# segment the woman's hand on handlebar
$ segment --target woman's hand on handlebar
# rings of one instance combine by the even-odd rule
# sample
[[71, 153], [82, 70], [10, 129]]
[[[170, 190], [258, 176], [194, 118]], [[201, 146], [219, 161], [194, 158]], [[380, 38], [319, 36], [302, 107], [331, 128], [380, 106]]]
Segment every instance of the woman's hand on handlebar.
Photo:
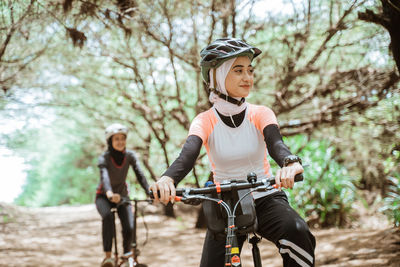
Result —
[[305, 172], [301, 164], [297, 162], [294, 162], [285, 167], [281, 167], [283, 168], [277, 170], [277, 172], [275, 176], [275, 180], [278, 190], [282, 187], [287, 188], [293, 188], [294, 184], [294, 179], [295, 175]]
[[[159, 201], [165, 204], [166, 205], [170, 200], [173, 204], [174, 198], [175, 200], [176, 192], [174, 182], [174, 180], [170, 177], [166, 176], [162, 176], [157, 182], [150, 186], [150, 190], [152, 190], [155, 202]], [[159, 196], [158, 194], [157, 192], [159, 192]]]
[[107, 191], [106, 194], [107, 198], [112, 202], [115, 203], [119, 203], [121, 199], [121, 198], [120, 194], [116, 193], [114, 193], [111, 191]]

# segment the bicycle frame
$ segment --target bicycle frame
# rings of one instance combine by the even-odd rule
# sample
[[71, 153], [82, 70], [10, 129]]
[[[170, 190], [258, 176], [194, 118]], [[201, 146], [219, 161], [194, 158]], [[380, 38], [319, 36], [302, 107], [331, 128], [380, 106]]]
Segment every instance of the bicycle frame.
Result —
[[138, 267], [147, 267], [147, 265], [145, 264], [138, 263], [138, 258], [140, 251], [138, 248], [137, 243], [137, 211], [138, 209], [137, 204], [140, 202], [144, 202], [153, 203], [151, 202], [153, 201], [148, 199], [144, 200], [133, 199], [129, 200], [134, 202], [134, 210], [133, 214], [134, 224], [134, 228], [132, 240], [132, 248], [134, 252], [134, 259], [135, 263], [137, 263], [135, 266]]
[[[256, 187], [256, 189], [251, 190], [241, 197], [235, 204], [233, 209], [224, 201], [220, 199], [216, 198], [212, 198], [202, 195], [198, 195], [191, 192], [187, 195], [187, 190], [183, 191], [180, 200], [181, 202], [190, 204], [191, 199], [212, 201], [217, 203], [221, 205], [224, 209], [227, 215], [227, 220], [225, 252], [225, 266], [242, 267], [241, 262], [239, 245], [236, 232], [237, 228], [235, 224], [236, 212], [238, 206], [241, 201], [246, 196], [252, 192], [257, 191], [264, 191], [271, 186], [268, 182], [264, 181], [258, 183], [252, 182], [250, 187]], [[230, 191], [229, 188], [237, 187], [235, 188], [244, 187], [237, 190], [243, 189], [247, 189], [249, 185], [243, 185], [234, 183], [234, 185], [230, 184], [220, 185], [220, 191], [216, 185], [214, 190], [213, 186], [206, 188], [213, 188], [212, 192], [216, 190], [222, 192]], [[255, 258], [261, 254], [257, 253], [259, 254], [253, 254], [255, 267], [261, 267], [261, 259]], [[177, 190], [177, 195], [180, 195], [180, 190]], [[255, 244], [256, 248], [255, 249], [258, 250], [258, 248]]]
[[[248, 173], [247, 178], [248, 182], [242, 182], [238, 183], [234, 182], [230, 183], [222, 184], [217, 183], [208, 187], [198, 188], [176, 188], [176, 194], [175, 201], [195, 205], [203, 201], [212, 201], [221, 205], [227, 213], [228, 218], [228, 222], [226, 230], [226, 237], [225, 266], [241, 267], [240, 251], [239, 250], [235, 223], [236, 211], [239, 204], [248, 194], [258, 191], [260, 192], [269, 190], [275, 188], [275, 178], [273, 177], [259, 181], [257, 181], [257, 177], [255, 173]], [[204, 194], [218, 193], [232, 191], [233, 189], [237, 190], [246, 189], [251, 189], [238, 200], [232, 210], [227, 203], [220, 199], [206, 196]], [[253, 253], [254, 267], [261, 267], [261, 260], [259, 251], [256, 243], [260, 240], [254, 239], [252, 241], [253, 247], [252, 251]], [[303, 174], [299, 174], [295, 176], [295, 182], [303, 180]], [[150, 190], [150, 196], [154, 195]]]
[[[147, 267], [147, 265], [145, 264], [139, 264], [137, 258], [140, 253], [139, 249], [137, 247], [137, 236], [136, 232], [137, 226], [136, 228], [137, 218], [137, 203], [140, 202], [146, 202], [151, 203], [152, 201], [151, 199], [143, 200], [134, 199], [126, 198], [122, 198], [121, 201], [111, 208], [111, 212], [113, 213], [114, 223], [113, 236], [114, 234], [114, 249], [115, 247], [114, 255], [115, 259], [114, 266], [121, 266], [128, 261], [128, 266], [131, 267]], [[133, 213], [134, 227], [132, 235], [132, 241], [133, 257], [134, 258], [130, 257], [126, 259], [122, 259], [119, 263], [118, 249], [117, 242], [116, 225], [115, 222], [116, 214], [118, 207], [129, 204], [129, 203], [134, 202], [134, 211]]]
[[118, 247], [117, 237], [116, 228], [115, 220], [117, 211], [117, 208], [121, 205], [117, 205], [119, 204], [119, 202], [116, 206], [111, 208], [111, 211], [113, 215], [114, 222], [113, 226], [113, 230], [114, 248], [114, 266], [119, 266], [123, 263], [119, 264]]

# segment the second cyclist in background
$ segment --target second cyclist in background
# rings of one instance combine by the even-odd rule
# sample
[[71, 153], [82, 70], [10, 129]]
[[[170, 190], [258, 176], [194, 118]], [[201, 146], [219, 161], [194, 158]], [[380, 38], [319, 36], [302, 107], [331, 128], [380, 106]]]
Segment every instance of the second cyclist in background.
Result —
[[[140, 184], [147, 194], [149, 187], [148, 183], [139, 165], [139, 163], [134, 151], [126, 149], [126, 141], [128, 130], [124, 125], [118, 124], [113, 124], [106, 128], [105, 137], [108, 148], [99, 158], [98, 166], [100, 170], [100, 181], [97, 190], [95, 203], [98, 211], [102, 218], [102, 230], [103, 248], [105, 253], [105, 257], [101, 265], [103, 267], [110, 267], [114, 266], [114, 261], [111, 254], [112, 247], [114, 219], [110, 209], [120, 202], [122, 197], [128, 197], [128, 187], [126, 181], [129, 168], [132, 167]], [[117, 211], [122, 226], [123, 246], [124, 253], [123, 258], [134, 257], [131, 246], [134, 223], [133, 218], [132, 207], [129, 203], [128, 205], [119, 205]]]

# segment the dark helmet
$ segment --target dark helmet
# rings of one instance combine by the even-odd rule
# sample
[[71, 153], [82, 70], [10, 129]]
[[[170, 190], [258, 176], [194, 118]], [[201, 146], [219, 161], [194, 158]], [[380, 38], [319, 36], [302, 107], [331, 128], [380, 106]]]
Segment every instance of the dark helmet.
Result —
[[216, 40], [200, 51], [201, 61], [200, 63], [202, 75], [205, 82], [209, 84], [209, 71], [211, 68], [215, 68], [219, 67], [222, 63], [232, 58], [246, 55], [250, 56], [251, 60], [260, 54], [261, 54], [261, 50], [248, 44], [243, 41], [239, 39], [233, 38], [224, 38]]

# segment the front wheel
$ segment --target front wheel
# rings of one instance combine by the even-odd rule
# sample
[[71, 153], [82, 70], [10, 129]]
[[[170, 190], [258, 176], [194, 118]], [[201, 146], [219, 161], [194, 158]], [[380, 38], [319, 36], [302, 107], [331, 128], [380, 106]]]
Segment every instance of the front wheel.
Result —
[[129, 257], [125, 263], [124, 267], [146, 267], [148, 266], [144, 264], [140, 264], [136, 262], [135, 262], [133, 257]]
[[129, 257], [126, 261], [124, 265], [124, 267], [135, 267], [136, 265], [135, 266], [135, 262], [133, 258], [134, 257]]

